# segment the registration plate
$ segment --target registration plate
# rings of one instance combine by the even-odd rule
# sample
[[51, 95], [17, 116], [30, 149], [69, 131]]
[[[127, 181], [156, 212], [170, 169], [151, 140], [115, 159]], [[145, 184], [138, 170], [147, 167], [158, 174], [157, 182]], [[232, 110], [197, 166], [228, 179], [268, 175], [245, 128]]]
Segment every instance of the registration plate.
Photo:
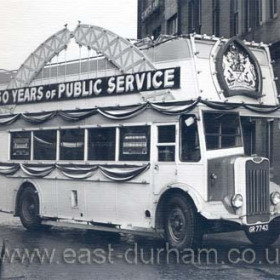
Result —
[[249, 226], [248, 231], [248, 232], [254, 234], [252, 233], [265, 232], [269, 231], [269, 225], [267, 224], [261, 224], [257, 225]]

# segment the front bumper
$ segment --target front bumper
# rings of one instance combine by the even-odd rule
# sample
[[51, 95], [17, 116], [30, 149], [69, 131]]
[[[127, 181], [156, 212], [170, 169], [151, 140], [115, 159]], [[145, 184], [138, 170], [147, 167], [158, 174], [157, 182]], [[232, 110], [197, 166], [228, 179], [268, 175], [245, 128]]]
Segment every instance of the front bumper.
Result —
[[266, 223], [270, 223], [274, 220], [276, 219], [280, 221], [280, 205], [274, 206], [270, 205], [270, 212], [268, 215], [268, 220], [265, 216], [265, 219], [260, 219], [253, 223], [249, 223], [246, 215], [244, 215], [242, 209], [237, 209], [237, 210], [234, 214], [234, 211], [228, 211], [228, 207], [226, 207], [224, 203], [219, 201], [217, 202], [210, 202], [206, 203], [200, 213], [202, 216], [208, 220], [220, 220], [237, 223], [238, 224], [242, 226], [247, 226], [261, 224]]

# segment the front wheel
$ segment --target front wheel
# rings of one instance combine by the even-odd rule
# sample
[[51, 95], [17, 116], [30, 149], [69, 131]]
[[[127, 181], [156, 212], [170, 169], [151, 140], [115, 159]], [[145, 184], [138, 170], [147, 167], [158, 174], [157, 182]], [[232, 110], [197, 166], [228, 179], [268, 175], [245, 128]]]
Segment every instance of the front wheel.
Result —
[[33, 187], [26, 187], [23, 191], [20, 197], [19, 204], [19, 216], [22, 223], [24, 227], [30, 230], [34, 230], [39, 228], [41, 224], [41, 219], [39, 215], [39, 200], [38, 196]]
[[196, 246], [196, 240], [198, 236], [197, 225], [197, 220], [195, 211], [193, 206], [188, 199], [183, 196], [179, 195], [174, 195], [167, 203], [166, 207], [164, 228], [165, 232], [165, 238], [168, 243], [173, 247], [181, 250], [185, 248], [191, 248]]

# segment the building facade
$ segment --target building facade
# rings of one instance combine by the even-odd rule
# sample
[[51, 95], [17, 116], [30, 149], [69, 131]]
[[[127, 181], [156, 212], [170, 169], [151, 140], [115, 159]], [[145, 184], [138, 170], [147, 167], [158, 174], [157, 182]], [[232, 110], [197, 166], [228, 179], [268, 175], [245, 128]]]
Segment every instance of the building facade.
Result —
[[[212, 35], [219, 37], [231, 38], [237, 36], [248, 41], [263, 42], [270, 45], [271, 58], [276, 62], [274, 67], [276, 76], [280, 76], [280, 17], [278, 16], [280, 9], [280, 0], [138, 0], [138, 38], [151, 37], [155, 39], [161, 34], [174, 35], [188, 34], [192, 33]], [[280, 85], [277, 81], [278, 90], [280, 90]]]
[[280, 0], [138, 0], [138, 38], [143, 38], [149, 36], [156, 38], [159, 34], [182, 34], [195, 33], [228, 37], [239, 36], [248, 38], [248, 40], [263, 41], [267, 43], [278, 41], [280, 36], [276, 31], [279, 30], [280, 23], [278, 16]]
[[[272, 62], [274, 63], [274, 71], [278, 95], [280, 92], [280, 83], [277, 77], [280, 77], [280, 19], [279, 15], [280, 9], [280, 0], [138, 0], [138, 39], [149, 37], [154, 39], [158, 38], [160, 34], [174, 35], [178, 35], [194, 33], [211, 35], [229, 38], [236, 36], [247, 41], [263, 42], [269, 44]], [[256, 154], [270, 158], [272, 177], [279, 177], [280, 171], [280, 121], [258, 118], [243, 118], [242, 121], [245, 144], [245, 149], [247, 154]], [[278, 182], [280, 178], [276, 178]]]

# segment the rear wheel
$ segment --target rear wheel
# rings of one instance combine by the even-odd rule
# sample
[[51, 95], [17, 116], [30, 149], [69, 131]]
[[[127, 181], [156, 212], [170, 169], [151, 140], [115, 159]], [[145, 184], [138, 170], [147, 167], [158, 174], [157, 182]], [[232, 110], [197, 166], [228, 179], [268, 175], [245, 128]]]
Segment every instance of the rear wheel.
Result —
[[39, 215], [39, 198], [33, 187], [26, 187], [21, 194], [19, 202], [19, 216], [22, 223], [24, 227], [30, 230], [33, 230], [38, 229], [41, 225], [41, 219]]
[[196, 247], [198, 239], [202, 240], [201, 239], [201, 235], [198, 230], [196, 213], [192, 204], [189, 200], [181, 195], [175, 195], [169, 199], [166, 206], [164, 227], [165, 233], [165, 238], [168, 243], [173, 247], [179, 249], [189, 248]]

